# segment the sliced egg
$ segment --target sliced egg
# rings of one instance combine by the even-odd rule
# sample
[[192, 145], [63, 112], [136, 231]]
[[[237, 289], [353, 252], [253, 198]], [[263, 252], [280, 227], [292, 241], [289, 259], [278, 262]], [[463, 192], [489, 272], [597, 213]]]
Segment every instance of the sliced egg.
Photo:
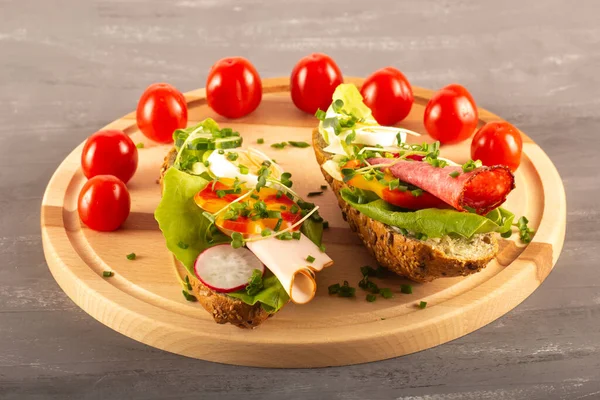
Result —
[[[213, 151], [207, 159], [209, 166], [210, 172], [218, 178], [224, 178], [239, 179], [240, 182], [245, 183], [251, 186], [255, 186], [258, 182], [258, 172], [265, 160], [270, 162], [271, 175], [275, 178], [279, 178], [283, 172], [282, 168], [271, 160], [272, 159], [263, 153], [255, 149], [239, 149], [225, 150], [222, 155], [217, 151]], [[229, 152], [237, 154], [237, 159], [232, 161], [228, 157]]]
[[327, 132], [329, 144], [324, 151], [334, 154], [347, 154], [345, 150], [345, 141], [348, 135], [355, 131], [356, 136], [352, 143], [368, 146], [382, 146], [385, 148], [397, 148], [398, 140], [400, 137], [401, 142], [405, 142], [408, 134], [419, 136], [419, 134], [405, 129], [393, 127], [370, 125], [359, 127], [353, 130], [347, 130], [337, 135]]

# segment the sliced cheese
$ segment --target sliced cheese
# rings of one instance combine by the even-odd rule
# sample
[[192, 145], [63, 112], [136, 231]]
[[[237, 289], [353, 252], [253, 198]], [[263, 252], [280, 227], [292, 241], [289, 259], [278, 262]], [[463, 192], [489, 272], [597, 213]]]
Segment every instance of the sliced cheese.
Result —
[[[333, 264], [332, 259], [324, 253], [307, 237], [302, 234], [300, 240], [280, 240], [273, 237], [263, 240], [246, 243], [247, 247], [252, 251], [279, 280], [294, 303], [304, 304], [312, 300], [316, 291], [316, 284], [314, 273]], [[309, 262], [305, 259], [309, 256], [315, 257], [315, 261]]]

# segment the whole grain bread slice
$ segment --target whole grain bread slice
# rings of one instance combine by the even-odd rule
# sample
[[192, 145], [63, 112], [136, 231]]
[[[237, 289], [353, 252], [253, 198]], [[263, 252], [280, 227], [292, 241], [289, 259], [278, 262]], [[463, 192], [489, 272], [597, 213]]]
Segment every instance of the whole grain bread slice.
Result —
[[[253, 306], [247, 304], [242, 301], [214, 291], [202, 284], [192, 273], [188, 275], [192, 288], [192, 292], [204, 309], [211, 314], [215, 321], [220, 324], [230, 323], [241, 328], [254, 328], [259, 325], [272, 315], [264, 310], [258, 302]], [[160, 176], [159, 181], [162, 186], [162, 179], [167, 170], [173, 165], [177, 154], [174, 147], [166, 156], [160, 170]]]
[[[400, 275], [417, 282], [428, 282], [441, 277], [453, 277], [470, 275], [483, 269], [498, 252], [498, 245], [494, 234], [478, 234], [470, 239], [449, 236], [439, 239], [420, 240], [400, 233], [394, 228], [372, 219], [359, 212], [342, 199], [340, 191], [346, 184], [331, 177], [322, 167], [321, 172], [331, 187], [337, 198], [343, 217], [357, 234], [364, 244], [380, 265]], [[312, 138], [315, 155], [320, 167], [334, 155], [323, 150], [327, 145], [318, 130], [314, 129]]]

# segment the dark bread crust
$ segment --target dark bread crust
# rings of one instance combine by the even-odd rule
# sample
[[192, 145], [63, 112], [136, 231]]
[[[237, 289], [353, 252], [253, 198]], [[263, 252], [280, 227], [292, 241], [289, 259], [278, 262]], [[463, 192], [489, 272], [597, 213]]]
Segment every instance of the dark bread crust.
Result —
[[[497, 241], [492, 234], [486, 235], [483, 240], [487, 243], [491, 243], [493, 250], [479, 258], [467, 259], [455, 257], [448, 255], [424, 241], [402, 235], [383, 223], [374, 220], [364, 215], [349, 205], [341, 198], [340, 191], [346, 185], [342, 182], [335, 180], [321, 168], [321, 172], [335, 193], [344, 218], [360, 238], [379, 264], [397, 274], [417, 282], [428, 282], [441, 277], [452, 277], [469, 275], [482, 270], [498, 251]], [[313, 146], [317, 160], [320, 166], [333, 156], [331, 153], [324, 152], [323, 148], [327, 146], [319, 132], [317, 128], [313, 132]]]
[[[216, 292], [205, 286], [194, 275], [188, 275], [192, 288], [192, 292], [204, 309], [211, 314], [215, 321], [220, 324], [230, 323], [241, 328], [253, 328], [259, 325], [272, 315], [264, 310], [259, 303], [252, 306], [245, 303], [240, 300]], [[160, 176], [159, 181], [162, 186], [162, 179], [167, 170], [173, 165], [177, 153], [174, 147], [166, 156], [160, 170]]]

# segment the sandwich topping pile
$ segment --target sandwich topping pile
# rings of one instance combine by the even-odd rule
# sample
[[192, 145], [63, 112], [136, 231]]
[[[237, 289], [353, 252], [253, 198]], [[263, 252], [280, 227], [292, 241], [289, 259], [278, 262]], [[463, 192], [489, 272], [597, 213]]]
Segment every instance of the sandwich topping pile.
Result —
[[[187, 269], [191, 276], [198, 279], [202, 285], [199, 296], [206, 297], [206, 293], [236, 300], [250, 307], [261, 307], [261, 314], [274, 314], [290, 300], [299, 304], [307, 303], [314, 297], [316, 286], [314, 273], [332, 264], [321, 243], [323, 220], [318, 213], [318, 207], [302, 199], [292, 188], [291, 174], [286, 172], [268, 156], [256, 149], [241, 149], [242, 139], [239, 133], [227, 128], [220, 129], [214, 120], [206, 119], [198, 125], [174, 131], [175, 150], [169, 156], [162, 176], [163, 196], [155, 214], [169, 249]], [[221, 322], [236, 322], [225, 317]], [[263, 264], [271, 272], [265, 274]]]
[[[440, 143], [407, 144], [407, 136], [419, 134], [400, 128], [380, 126], [373, 118], [370, 109], [366, 107], [357, 88], [351, 84], [341, 84], [334, 93], [332, 105], [325, 111], [318, 111], [316, 115], [320, 122], [313, 138], [317, 156], [325, 176], [337, 195], [347, 220], [376, 257], [380, 264], [416, 281], [428, 281], [441, 276], [465, 275], [481, 269], [497, 252], [496, 240], [491, 234], [496, 232], [506, 236], [510, 236], [514, 216], [511, 212], [500, 207], [515, 186], [513, 173], [505, 166], [482, 166], [480, 162], [470, 160], [462, 166], [440, 156]], [[383, 232], [385, 237], [374, 237], [372, 232]], [[375, 226], [373, 221], [384, 225]]]

